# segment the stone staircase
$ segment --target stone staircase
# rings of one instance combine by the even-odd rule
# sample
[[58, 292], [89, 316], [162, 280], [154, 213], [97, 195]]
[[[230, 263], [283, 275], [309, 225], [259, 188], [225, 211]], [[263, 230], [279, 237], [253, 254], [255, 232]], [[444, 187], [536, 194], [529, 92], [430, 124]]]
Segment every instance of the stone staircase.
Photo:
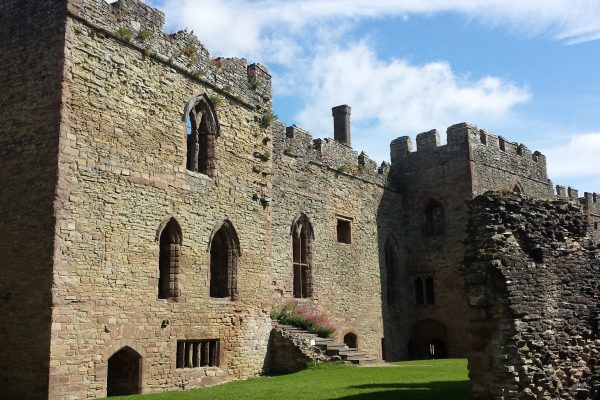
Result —
[[[333, 339], [327, 338], [321, 338], [314, 334], [300, 328], [282, 324], [276, 321], [272, 322], [273, 329], [287, 339], [292, 341], [296, 348], [310, 360], [323, 361], [337, 361], [360, 366], [365, 366], [379, 364], [381, 361], [346, 345]], [[310, 344], [314, 340], [315, 345]]]

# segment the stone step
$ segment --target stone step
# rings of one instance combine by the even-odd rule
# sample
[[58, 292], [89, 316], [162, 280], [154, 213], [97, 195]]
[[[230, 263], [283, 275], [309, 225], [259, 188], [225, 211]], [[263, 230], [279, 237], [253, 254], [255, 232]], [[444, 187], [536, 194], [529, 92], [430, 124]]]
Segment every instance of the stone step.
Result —
[[340, 356], [351, 357], [367, 357], [367, 354], [365, 353], [354, 350], [349, 350], [351, 351], [340, 351], [339, 354]]
[[365, 356], [361, 357], [350, 357], [346, 358], [346, 361], [353, 363], [351, 364], [360, 365], [368, 365], [377, 364], [378, 360], [374, 358], [368, 357], [363, 357]]

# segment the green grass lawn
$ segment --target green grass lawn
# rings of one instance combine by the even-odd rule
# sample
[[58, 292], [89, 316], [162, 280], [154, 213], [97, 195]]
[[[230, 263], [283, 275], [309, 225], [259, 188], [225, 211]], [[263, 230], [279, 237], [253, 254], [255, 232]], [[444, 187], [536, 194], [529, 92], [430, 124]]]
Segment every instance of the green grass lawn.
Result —
[[393, 366], [360, 368], [341, 364], [322, 364], [294, 374], [272, 377], [265, 377], [229, 383], [211, 388], [128, 397], [126, 399], [153, 400], [192, 400], [275, 399], [279, 400], [294, 399], [386, 399], [409, 400], [471, 400], [465, 359], [446, 359], [403, 362], [394, 363]]

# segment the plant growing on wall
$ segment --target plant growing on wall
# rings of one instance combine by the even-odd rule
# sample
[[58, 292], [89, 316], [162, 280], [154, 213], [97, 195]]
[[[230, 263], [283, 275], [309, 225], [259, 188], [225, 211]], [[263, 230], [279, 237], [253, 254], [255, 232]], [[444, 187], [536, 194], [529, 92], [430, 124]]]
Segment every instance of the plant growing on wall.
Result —
[[136, 38], [142, 42], [143, 42], [151, 38], [153, 35], [152, 31], [151, 31], [147, 29], [141, 29], [138, 33]]
[[336, 171], [340, 174], [344, 173], [348, 173], [349, 169], [347, 165], [343, 164], [344, 165], [339, 166]]
[[122, 39], [128, 42], [132, 40], [135, 34], [133, 30], [130, 28], [126, 26], [120, 26], [117, 31], [117, 35]]
[[222, 97], [221, 97], [217, 95], [211, 95], [210, 97], [209, 95], [209, 100], [215, 108], [219, 107], [223, 102]]
[[253, 90], [257, 90], [260, 86], [260, 81], [255, 77], [249, 77], [248, 80], [249, 85]]
[[268, 114], [263, 114], [260, 121], [262, 127], [264, 128], [268, 128], [277, 118], [277, 116], [271, 113], [266, 113]]
[[270, 159], [271, 155], [270, 152], [267, 151], [263, 153], [258, 152], [254, 152], [253, 156], [264, 162], [266, 162]]
[[335, 326], [325, 314], [315, 310], [313, 306], [309, 304], [302, 304], [295, 300], [290, 300], [274, 308], [271, 313], [271, 319], [276, 320], [281, 323], [304, 329], [323, 338], [330, 337], [336, 330]]

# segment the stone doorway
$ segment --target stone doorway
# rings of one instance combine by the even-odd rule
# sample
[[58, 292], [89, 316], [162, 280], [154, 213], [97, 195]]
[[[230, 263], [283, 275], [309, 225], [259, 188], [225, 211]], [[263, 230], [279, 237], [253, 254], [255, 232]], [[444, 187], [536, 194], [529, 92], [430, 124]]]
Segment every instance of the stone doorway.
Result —
[[129, 347], [123, 347], [109, 358], [108, 362], [107, 385], [107, 397], [138, 394], [141, 392], [141, 368], [142, 356]]
[[356, 349], [358, 348], [357, 337], [355, 333], [349, 332], [343, 337], [344, 344], [350, 348]]
[[411, 339], [408, 344], [408, 354], [410, 359], [437, 359], [448, 357], [447, 344], [447, 327], [442, 323], [435, 320], [424, 320], [415, 324], [411, 330]]

